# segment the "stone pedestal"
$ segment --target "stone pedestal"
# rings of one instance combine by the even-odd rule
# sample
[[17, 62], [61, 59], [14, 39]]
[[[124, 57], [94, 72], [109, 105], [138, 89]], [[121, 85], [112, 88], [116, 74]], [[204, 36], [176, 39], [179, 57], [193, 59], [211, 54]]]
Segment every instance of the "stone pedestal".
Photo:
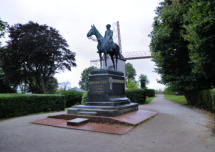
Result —
[[68, 109], [68, 114], [83, 115], [89, 115], [108, 116], [115, 116], [129, 112], [138, 110], [138, 104], [136, 103], [131, 103], [129, 99], [125, 96], [125, 81], [124, 74], [121, 72], [109, 70], [105, 70], [101, 69], [99, 70], [95, 70], [90, 73], [89, 78], [89, 86], [88, 99], [85, 104], [86, 105], [78, 105]]
[[[126, 60], [124, 59], [118, 59], [117, 67], [117, 71], [122, 72], [124, 75], [125, 77], [125, 64]], [[107, 58], [107, 69], [110, 70], [114, 70], [112, 61], [110, 57], [108, 55]], [[106, 67], [105, 66], [105, 62], [103, 59], [102, 62], [103, 67], [101, 68], [105, 69]]]

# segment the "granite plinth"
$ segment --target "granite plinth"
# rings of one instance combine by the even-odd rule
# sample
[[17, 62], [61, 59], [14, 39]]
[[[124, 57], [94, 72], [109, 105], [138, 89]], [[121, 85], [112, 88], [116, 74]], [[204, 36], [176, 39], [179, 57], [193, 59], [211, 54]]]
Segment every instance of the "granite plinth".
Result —
[[68, 109], [68, 114], [79, 115], [87, 115], [106, 116], [115, 116], [129, 112], [138, 110], [138, 104], [136, 103], [131, 103], [129, 99], [125, 96], [125, 81], [124, 74], [121, 72], [109, 70], [99, 69], [101, 70], [95, 70], [90, 73], [89, 78], [89, 84], [88, 99], [85, 104], [86, 105], [78, 105]]
[[79, 115], [87, 115], [104, 116], [110, 116], [108, 117], [116, 116], [130, 112], [138, 110], [138, 104], [136, 103], [128, 103], [130, 104], [126, 104], [117, 106], [97, 106], [81, 105], [73, 106], [73, 107], [68, 109], [67, 112], [68, 114]]

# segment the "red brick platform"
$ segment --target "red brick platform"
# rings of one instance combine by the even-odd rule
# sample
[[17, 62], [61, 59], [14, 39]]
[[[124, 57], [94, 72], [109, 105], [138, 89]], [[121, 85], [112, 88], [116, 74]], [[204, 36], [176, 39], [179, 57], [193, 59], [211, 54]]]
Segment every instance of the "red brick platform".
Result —
[[[137, 125], [138, 125], [151, 118], [157, 115], [157, 113], [156, 112], [141, 110], [137, 110], [139, 111], [132, 112], [118, 116], [114, 117], [108, 117], [90, 116], [65, 115], [61, 115], [51, 116], [50, 117], [32, 122], [32, 123], [36, 124], [52, 126], [72, 129], [85, 130], [98, 132], [114, 134], [125, 134], [128, 132]], [[67, 125], [67, 120], [73, 119], [75, 118], [88, 118], [89, 122], [86, 123], [78, 126]]]

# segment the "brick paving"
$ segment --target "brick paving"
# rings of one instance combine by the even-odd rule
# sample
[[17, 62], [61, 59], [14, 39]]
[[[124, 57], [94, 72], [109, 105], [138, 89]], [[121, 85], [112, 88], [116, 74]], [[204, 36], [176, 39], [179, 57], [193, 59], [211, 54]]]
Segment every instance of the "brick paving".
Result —
[[[147, 120], [153, 117], [158, 114], [156, 112], [141, 110], [137, 110], [139, 111], [132, 112], [118, 116], [114, 117], [108, 117], [88, 116], [82, 116], [66, 115], [64, 114], [53, 116], [46, 118], [34, 121], [31, 123], [37, 124], [51, 126], [64, 128], [73, 129], [83, 130], [99, 132], [105, 133], [116, 134], [122, 135], [127, 133], [137, 125], [142, 123]], [[67, 120], [77, 118], [79, 117], [84, 118], [88, 118], [90, 122], [76, 126], [77, 125], [67, 125]]]

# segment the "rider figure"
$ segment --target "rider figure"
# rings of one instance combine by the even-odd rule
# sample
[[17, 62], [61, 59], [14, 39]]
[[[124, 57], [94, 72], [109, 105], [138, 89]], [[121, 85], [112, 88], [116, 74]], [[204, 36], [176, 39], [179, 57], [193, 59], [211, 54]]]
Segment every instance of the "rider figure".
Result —
[[107, 49], [107, 50], [112, 51], [113, 41], [113, 37], [112, 39], [113, 35], [113, 31], [110, 29], [111, 25], [109, 24], [106, 25], [107, 30], [105, 32], [105, 36], [104, 37], [105, 43], [104, 44]]

